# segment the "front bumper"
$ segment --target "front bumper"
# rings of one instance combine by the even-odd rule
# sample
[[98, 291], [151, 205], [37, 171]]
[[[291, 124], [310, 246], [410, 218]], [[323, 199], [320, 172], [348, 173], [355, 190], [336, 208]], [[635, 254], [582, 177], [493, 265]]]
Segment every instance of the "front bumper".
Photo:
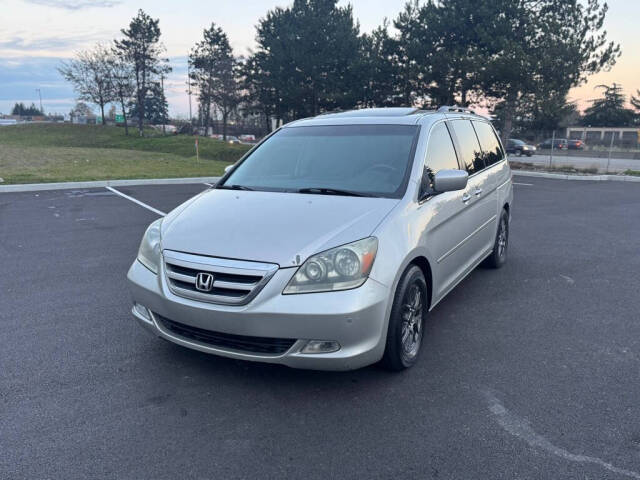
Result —
[[[387, 310], [390, 295], [387, 287], [370, 278], [360, 288], [336, 292], [284, 295], [280, 294], [296, 270], [292, 268], [278, 270], [256, 297], [245, 306], [230, 306], [205, 303], [177, 296], [168, 289], [162, 265], [157, 276], [136, 260], [129, 270], [127, 277], [134, 302], [146, 307], [151, 313], [148, 319], [135, 308], [131, 311], [141, 325], [154, 334], [177, 344], [200, 351], [238, 359], [281, 364], [296, 368], [331, 370], [351, 370], [376, 362], [382, 357], [386, 340]], [[295, 339], [293, 345], [283, 354], [264, 354], [224, 348], [174, 334], [159, 321], [159, 316], [188, 326], [220, 333], [245, 336]], [[341, 349], [330, 353], [307, 354], [300, 351], [311, 340], [337, 341]]]

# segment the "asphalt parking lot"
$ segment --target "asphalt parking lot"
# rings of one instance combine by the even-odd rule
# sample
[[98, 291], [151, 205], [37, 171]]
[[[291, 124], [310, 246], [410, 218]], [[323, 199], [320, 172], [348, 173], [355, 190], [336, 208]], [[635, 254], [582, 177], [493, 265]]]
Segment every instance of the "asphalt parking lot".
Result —
[[[619, 479], [640, 477], [640, 183], [570, 181], [516, 177], [509, 262], [501, 271], [478, 269], [431, 312], [422, 356], [414, 369], [394, 375], [375, 366], [347, 373], [303, 371], [210, 356], [154, 339], [133, 322], [125, 276], [146, 227], [158, 215], [106, 189], [0, 193], [0, 478], [372, 478], [515, 479], [544, 478]], [[201, 184], [116, 188], [121, 192], [165, 212], [207, 187]]]

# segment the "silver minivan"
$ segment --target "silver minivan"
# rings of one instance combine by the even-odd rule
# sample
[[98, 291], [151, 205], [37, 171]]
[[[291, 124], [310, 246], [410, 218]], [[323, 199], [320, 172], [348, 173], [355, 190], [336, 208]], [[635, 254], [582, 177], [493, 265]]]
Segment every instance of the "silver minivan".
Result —
[[134, 301], [132, 312], [140, 324], [158, 336], [191, 349], [239, 359], [276, 363], [298, 368], [348, 370], [380, 361], [390, 369], [401, 370], [415, 364], [423, 343], [424, 326], [429, 311], [480, 263], [499, 269], [506, 261], [513, 193], [511, 174], [501, 142], [489, 121], [464, 109], [444, 107], [435, 112], [408, 108], [368, 109], [329, 114], [293, 122], [275, 131], [232, 166], [214, 187], [199, 194], [149, 226], [127, 276]]

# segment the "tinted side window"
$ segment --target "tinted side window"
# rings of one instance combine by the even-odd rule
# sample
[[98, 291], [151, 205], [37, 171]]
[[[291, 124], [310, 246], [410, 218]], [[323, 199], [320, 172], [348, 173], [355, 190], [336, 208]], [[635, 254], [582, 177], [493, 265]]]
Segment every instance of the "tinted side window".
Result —
[[423, 176], [423, 184], [421, 187], [421, 195], [425, 193], [433, 191], [433, 180], [436, 173], [441, 170], [446, 169], [459, 169], [455, 150], [448, 130], [444, 122], [441, 122], [433, 127], [431, 131], [428, 143]]
[[[485, 164], [488, 166], [492, 165], [500, 161], [504, 158], [504, 153], [500, 144], [491, 126], [485, 122], [473, 121], [472, 123], [475, 128], [483, 153]], [[512, 145], [516, 145], [514, 141]]]
[[479, 171], [485, 167], [483, 159], [483, 155], [474, 130], [470, 120], [454, 120], [449, 123], [453, 128], [453, 132], [457, 140], [458, 156], [463, 166], [470, 175]]

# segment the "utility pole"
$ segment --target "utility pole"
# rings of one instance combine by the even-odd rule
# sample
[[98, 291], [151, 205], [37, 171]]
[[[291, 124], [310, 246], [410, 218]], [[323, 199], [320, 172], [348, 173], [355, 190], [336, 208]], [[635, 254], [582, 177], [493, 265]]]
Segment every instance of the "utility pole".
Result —
[[190, 69], [189, 58], [187, 58], [188, 64], [187, 63], [188, 71], [188, 87], [189, 107], [189, 122], [191, 125], [192, 119], [192, 109], [191, 94], [190, 73]]
[[606, 172], [608, 175], [610, 166], [611, 160], [612, 151], [614, 140], [614, 134], [617, 133], [612, 130], [611, 133], [611, 139], [609, 148], [608, 157], [606, 168]]
[[164, 91], [164, 72], [161, 72], [161, 87], [163, 104], [162, 107], [162, 114], [163, 120], [162, 118], [163, 123], [162, 127], [163, 135], [166, 135], [166, 115], [164, 107], [164, 103], [166, 99]]
[[549, 159], [549, 168], [551, 168], [552, 167], [553, 155], [555, 140], [555, 129], [553, 130], [551, 146], [551, 151]]
[[36, 92], [37, 90], [39, 96], [40, 110], [43, 116], [44, 116], [44, 112], [42, 103], [41, 90], [42, 89], [36, 89]]

